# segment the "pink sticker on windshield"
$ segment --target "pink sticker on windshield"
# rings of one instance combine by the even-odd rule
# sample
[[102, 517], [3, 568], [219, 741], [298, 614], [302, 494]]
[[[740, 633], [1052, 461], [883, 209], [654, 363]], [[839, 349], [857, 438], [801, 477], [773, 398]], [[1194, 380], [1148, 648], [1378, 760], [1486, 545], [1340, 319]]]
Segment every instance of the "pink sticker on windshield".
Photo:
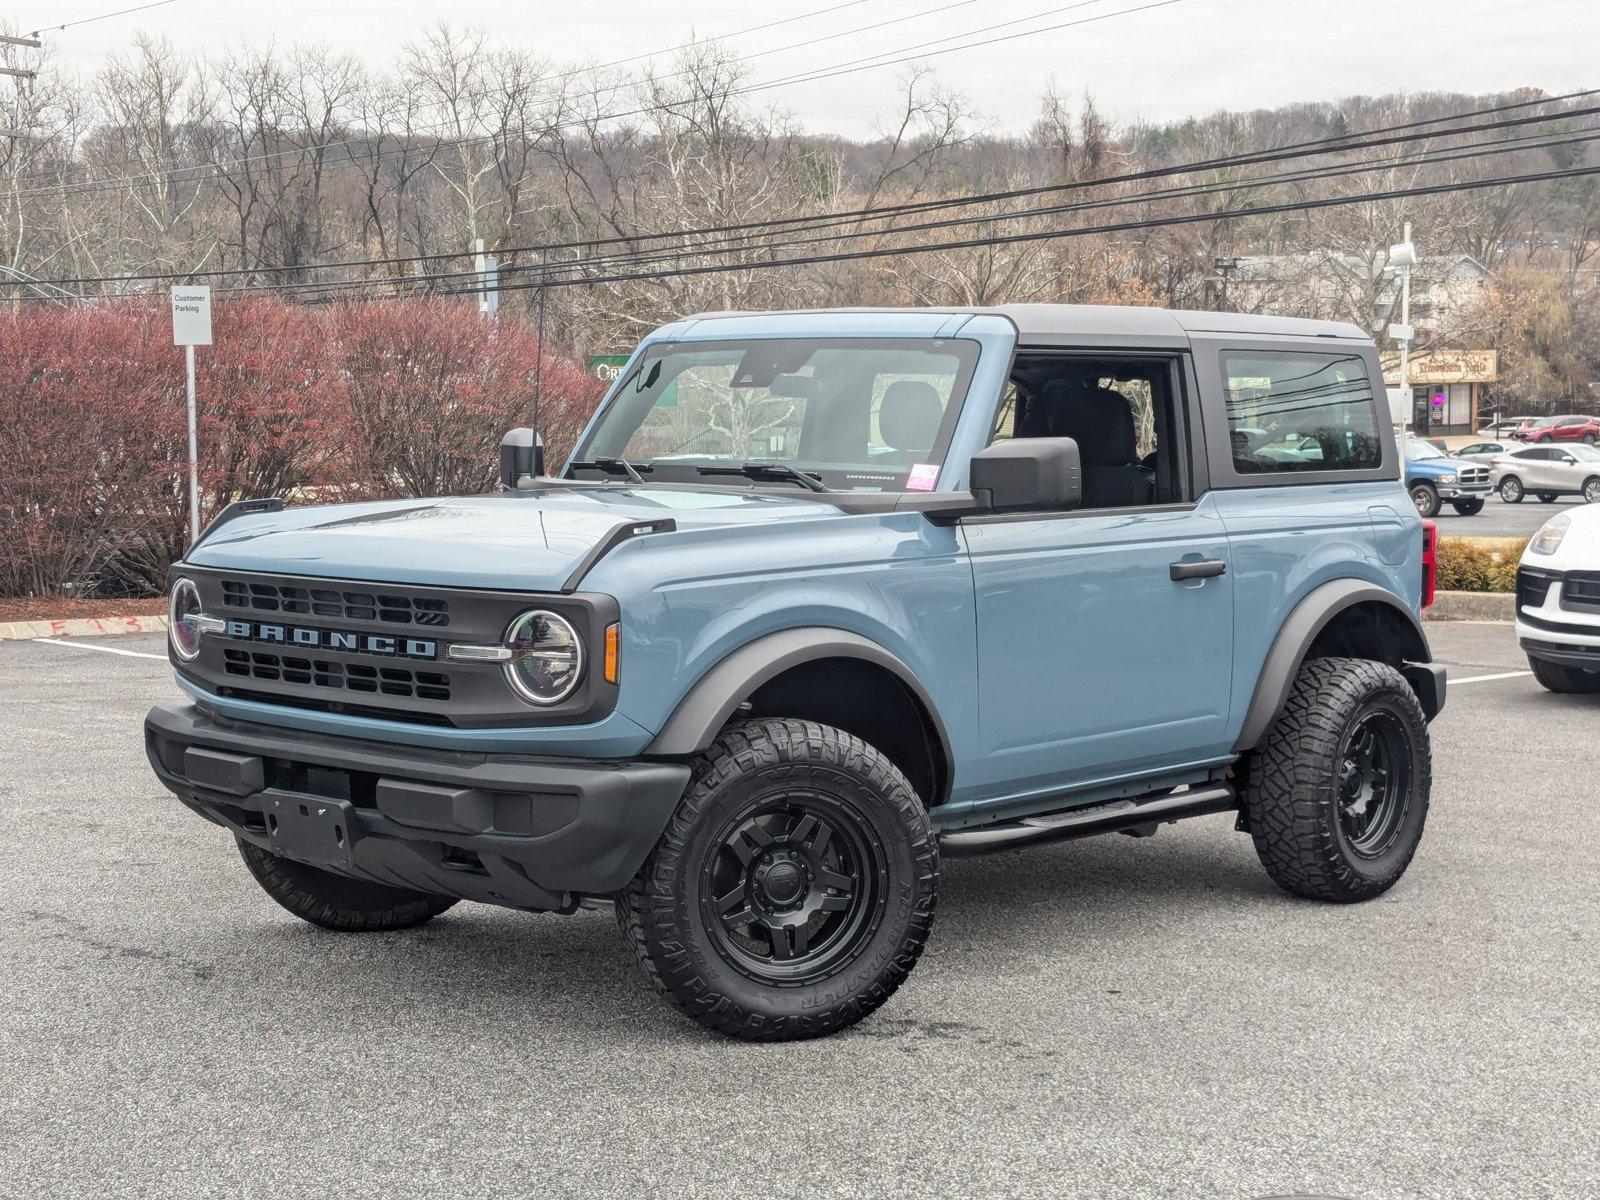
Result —
[[939, 469], [937, 464], [917, 463], [911, 468], [906, 486], [907, 490], [920, 491], [933, 491], [936, 485]]

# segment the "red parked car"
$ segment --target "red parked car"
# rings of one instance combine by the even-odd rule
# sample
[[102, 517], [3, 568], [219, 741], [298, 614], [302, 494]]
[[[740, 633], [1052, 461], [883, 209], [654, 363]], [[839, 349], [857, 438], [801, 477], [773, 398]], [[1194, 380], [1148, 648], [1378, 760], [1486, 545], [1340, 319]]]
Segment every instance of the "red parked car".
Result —
[[1579, 415], [1560, 415], [1525, 422], [1510, 434], [1511, 438], [1532, 443], [1581, 442], [1592, 445], [1600, 441], [1600, 420], [1593, 416]]

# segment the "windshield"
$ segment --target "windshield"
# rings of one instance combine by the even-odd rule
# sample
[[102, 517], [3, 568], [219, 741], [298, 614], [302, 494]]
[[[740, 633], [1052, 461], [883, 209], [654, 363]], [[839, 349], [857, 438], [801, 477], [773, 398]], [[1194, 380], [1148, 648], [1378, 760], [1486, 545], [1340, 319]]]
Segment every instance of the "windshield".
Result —
[[1566, 452], [1572, 454], [1578, 461], [1587, 463], [1600, 462], [1600, 449], [1586, 444], [1576, 444], [1565, 447]]
[[1448, 457], [1435, 447], [1427, 443], [1413, 439], [1407, 441], [1405, 453], [1408, 460], [1422, 460]]
[[752, 471], [766, 485], [795, 488], [800, 481], [785, 477], [783, 468], [801, 471], [832, 489], [883, 491], [932, 489], [978, 354], [976, 342], [951, 340], [821, 339], [772, 340], [666, 345], [651, 348], [622, 383], [568, 468], [571, 474], [616, 476], [615, 459], [655, 482], [697, 481], [732, 474], [749, 464], [778, 464], [776, 470]]

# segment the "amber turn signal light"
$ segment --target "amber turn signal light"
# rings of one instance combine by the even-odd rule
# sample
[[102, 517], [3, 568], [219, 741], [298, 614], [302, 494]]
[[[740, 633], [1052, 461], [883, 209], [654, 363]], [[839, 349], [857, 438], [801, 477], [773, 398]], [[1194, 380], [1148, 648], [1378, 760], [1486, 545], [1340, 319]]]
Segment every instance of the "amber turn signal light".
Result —
[[606, 682], [613, 684], [618, 683], [620, 651], [619, 647], [620, 635], [620, 625], [614, 622], [605, 629], [603, 675]]

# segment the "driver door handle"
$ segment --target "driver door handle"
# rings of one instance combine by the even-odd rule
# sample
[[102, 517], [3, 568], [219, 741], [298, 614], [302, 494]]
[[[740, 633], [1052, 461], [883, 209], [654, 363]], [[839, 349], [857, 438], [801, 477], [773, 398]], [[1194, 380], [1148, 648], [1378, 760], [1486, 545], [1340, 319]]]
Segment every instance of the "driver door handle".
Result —
[[1204, 561], [1178, 561], [1170, 564], [1170, 577], [1173, 582], [1178, 582], [1222, 576], [1226, 572], [1227, 566], [1226, 562], [1221, 560], [1206, 560]]

